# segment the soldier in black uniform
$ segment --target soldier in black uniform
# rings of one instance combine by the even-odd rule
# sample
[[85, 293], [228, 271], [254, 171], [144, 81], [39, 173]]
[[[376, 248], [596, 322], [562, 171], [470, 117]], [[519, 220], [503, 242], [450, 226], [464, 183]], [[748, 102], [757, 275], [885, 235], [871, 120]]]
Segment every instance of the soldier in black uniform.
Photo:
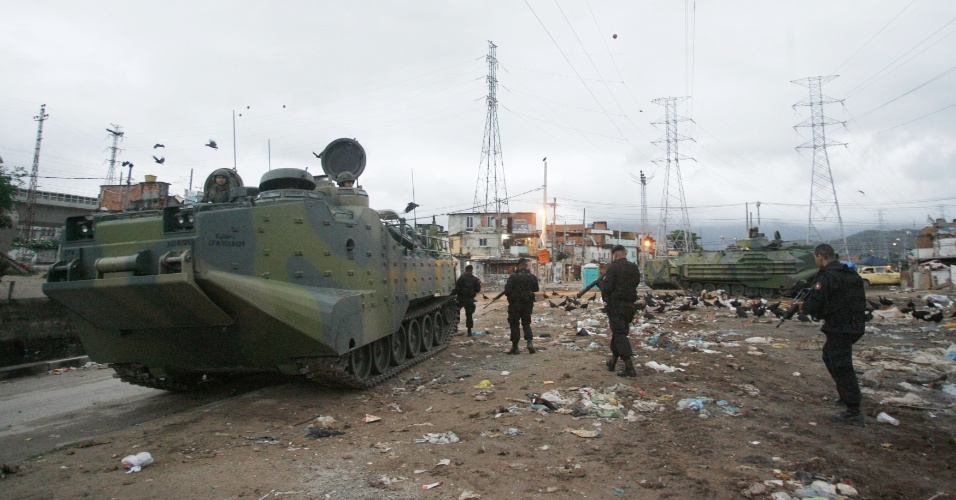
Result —
[[481, 289], [481, 282], [473, 273], [473, 265], [467, 265], [464, 273], [457, 279], [455, 287], [456, 301], [460, 310], [464, 307], [466, 318], [467, 336], [472, 336], [473, 320], [473, 314], [476, 309], [475, 298]]
[[616, 245], [612, 250], [613, 262], [608, 266], [600, 286], [602, 297], [605, 301], [609, 324], [612, 334], [610, 346], [612, 354], [611, 358], [605, 362], [609, 371], [614, 371], [618, 358], [623, 359], [625, 368], [617, 372], [617, 376], [633, 377], [637, 375], [632, 359], [633, 353], [632, 347], [628, 337], [629, 327], [634, 317], [636, 311], [637, 289], [640, 283], [640, 273], [637, 265], [627, 260], [627, 250], [621, 245]]
[[852, 346], [864, 335], [866, 302], [863, 280], [856, 272], [839, 262], [831, 245], [821, 244], [814, 248], [815, 261], [820, 269], [808, 297], [801, 305], [802, 310], [825, 321], [821, 329], [827, 338], [822, 350], [822, 359], [835, 383], [840, 401], [847, 406], [846, 412], [833, 415], [834, 420], [865, 427], [864, 416], [860, 409], [862, 396], [852, 362]]
[[508, 322], [510, 327], [512, 347], [508, 354], [518, 354], [520, 337], [519, 320], [524, 332], [524, 338], [526, 339], [528, 352], [532, 354], [536, 352], [532, 342], [533, 338], [531, 327], [531, 314], [535, 297], [534, 293], [539, 291], [539, 285], [537, 277], [530, 273], [528, 259], [522, 258], [518, 260], [516, 272], [510, 275], [505, 286], [504, 293], [508, 299]]

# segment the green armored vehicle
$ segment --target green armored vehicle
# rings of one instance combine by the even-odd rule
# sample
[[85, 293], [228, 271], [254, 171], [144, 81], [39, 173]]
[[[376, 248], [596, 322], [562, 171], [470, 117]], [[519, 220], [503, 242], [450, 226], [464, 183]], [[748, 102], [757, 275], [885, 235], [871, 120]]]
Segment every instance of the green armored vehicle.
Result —
[[[336, 187], [323, 176], [314, 177], [305, 170], [287, 168], [268, 171], [257, 187], [242, 187], [237, 175], [231, 174], [228, 203], [204, 203], [139, 212], [105, 213], [67, 218], [58, 262], [52, 267], [42, 291], [69, 310], [90, 359], [109, 364], [125, 382], [169, 390], [186, 390], [217, 374], [264, 372], [303, 375], [328, 385], [361, 388], [370, 387], [439, 351], [457, 327], [458, 315], [452, 296], [455, 263], [443, 241], [416, 232], [395, 211], [370, 209], [368, 195], [359, 187]], [[321, 155], [323, 169], [329, 177], [358, 177], [365, 168], [365, 150], [351, 138], [331, 142]]]
[[701, 251], [685, 253], [678, 256], [647, 260], [644, 271], [647, 285], [654, 289], [681, 288], [695, 295], [706, 290], [722, 289], [733, 295], [768, 298], [790, 293], [809, 282], [818, 270], [813, 257], [813, 246], [799, 243], [782, 241], [778, 232], [772, 241], [754, 227], [746, 239], [737, 239], [734, 245], [720, 251]]

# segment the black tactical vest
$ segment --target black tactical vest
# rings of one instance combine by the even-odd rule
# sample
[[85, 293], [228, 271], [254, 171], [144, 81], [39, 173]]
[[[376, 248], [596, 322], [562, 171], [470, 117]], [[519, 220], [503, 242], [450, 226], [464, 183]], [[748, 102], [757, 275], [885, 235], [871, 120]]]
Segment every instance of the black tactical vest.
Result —
[[833, 287], [827, 300], [823, 307], [822, 318], [831, 325], [837, 327], [852, 324], [861, 324], [865, 322], [865, 314], [866, 306], [865, 291], [862, 278], [853, 270], [844, 265], [838, 267], [828, 267], [822, 271], [833, 279]]

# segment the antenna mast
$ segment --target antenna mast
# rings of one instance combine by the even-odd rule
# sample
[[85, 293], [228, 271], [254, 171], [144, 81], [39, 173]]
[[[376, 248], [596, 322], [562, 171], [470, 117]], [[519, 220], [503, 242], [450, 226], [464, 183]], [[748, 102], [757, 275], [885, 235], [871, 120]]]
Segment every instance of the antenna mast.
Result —
[[800, 101], [792, 106], [810, 106], [812, 116], [794, 127], [810, 127], [812, 131], [812, 139], [796, 148], [813, 148], [813, 160], [810, 203], [808, 223], [807, 243], [825, 241], [820, 232], [818, 226], [828, 222], [832, 223], [835, 216], [842, 246], [841, 258], [848, 259], [849, 252], [826, 147], [846, 144], [826, 139], [826, 125], [846, 123], [824, 116], [824, 105], [844, 101], [827, 97], [822, 94], [822, 85], [835, 79], [838, 75], [811, 77], [793, 81], [791, 82], [809, 88], [809, 97]]
[[35, 216], [38, 171], [40, 150], [42, 138], [43, 123], [49, 116], [45, 111], [45, 104], [41, 104], [39, 115], [34, 116], [34, 120], [38, 122], [38, 130], [36, 140], [35, 149], [29, 187], [27, 197], [27, 212], [25, 220], [21, 226], [21, 241], [25, 242], [32, 239], [32, 228]]

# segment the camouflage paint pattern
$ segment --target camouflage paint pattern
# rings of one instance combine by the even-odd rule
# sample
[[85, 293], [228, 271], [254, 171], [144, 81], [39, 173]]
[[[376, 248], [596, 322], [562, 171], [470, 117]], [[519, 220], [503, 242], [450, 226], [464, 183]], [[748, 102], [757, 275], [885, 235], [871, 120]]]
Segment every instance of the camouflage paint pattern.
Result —
[[403, 244], [396, 231], [386, 227], [376, 211], [369, 208], [366, 192], [352, 188], [340, 198], [328, 188], [324, 190], [278, 189], [263, 192], [259, 196], [224, 204], [199, 204], [148, 212], [98, 214], [67, 219], [59, 260], [53, 267], [42, 291], [70, 310], [90, 359], [101, 363], [142, 364], [158, 377], [166, 373], [268, 371], [299, 373], [299, 359], [340, 356], [398, 331], [407, 312], [449, 295], [454, 287], [454, 260], [446, 253]]

